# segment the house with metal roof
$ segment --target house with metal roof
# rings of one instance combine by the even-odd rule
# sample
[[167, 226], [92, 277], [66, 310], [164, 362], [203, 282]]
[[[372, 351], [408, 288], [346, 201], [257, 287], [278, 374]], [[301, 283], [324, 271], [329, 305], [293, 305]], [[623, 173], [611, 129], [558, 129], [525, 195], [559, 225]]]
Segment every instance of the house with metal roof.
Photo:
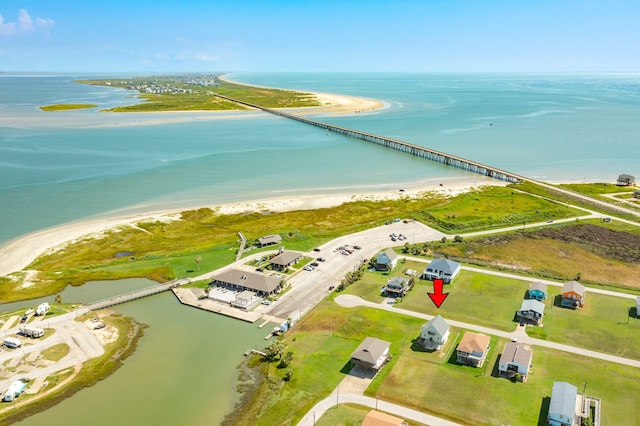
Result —
[[260, 247], [264, 247], [272, 245], [279, 244], [283, 241], [280, 235], [274, 234], [276, 235], [268, 235], [260, 237], [257, 239], [259, 246]]
[[270, 260], [269, 262], [274, 270], [283, 270], [292, 265], [298, 262], [303, 256], [303, 254], [298, 252], [293, 251], [285, 250]]
[[425, 269], [422, 276], [423, 279], [431, 280], [436, 279], [442, 279], [444, 283], [450, 283], [460, 271], [461, 267], [460, 263], [444, 258], [437, 259], [434, 259]]
[[418, 340], [418, 343], [428, 350], [440, 350], [447, 340], [450, 333], [449, 326], [441, 315], [438, 315], [428, 322], [422, 325], [420, 336]]
[[532, 349], [529, 345], [512, 341], [506, 344], [500, 357], [498, 365], [499, 374], [503, 377], [511, 378], [518, 374], [523, 382], [527, 379], [532, 359]]
[[475, 367], [482, 367], [490, 348], [490, 336], [482, 334], [470, 332], [466, 332], [458, 345], [456, 350], [457, 354], [457, 362], [463, 364]]
[[545, 304], [535, 299], [524, 299], [521, 304], [520, 310], [517, 311], [517, 316], [519, 321], [533, 324], [538, 325], [541, 323], [544, 312]]
[[384, 292], [385, 296], [390, 297], [404, 297], [411, 287], [409, 278], [399, 277], [394, 277], [389, 280], [384, 288]]
[[577, 391], [576, 387], [566, 382], [554, 382], [552, 392], [547, 419], [550, 426], [573, 426], [576, 419], [576, 411]]
[[547, 295], [547, 284], [540, 282], [531, 283], [527, 292], [527, 298], [542, 301], [546, 299]]
[[562, 297], [561, 302], [561, 306], [574, 309], [584, 307], [585, 295], [586, 291], [584, 286], [576, 281], [569, 281], [563, 285]]
[[281, 285], [281, 278], [275, 277], [262, 274], [258, 274], [242, 270], [232, 269], [221, 273], [213, 277], [212, 284], [217, 286], [229, 288], [239, 291], [249, 290], [254, 292], [261, 296], [268, 296], [277, 292]]
[[393, 249], [389, 248], [382, 252], [377, 254], [376, 258], [375, 269], [379, 271], [389, 271], [393, 270], [396, 266], [398, 257], [397, 253]]
[[351, 366], [354, 368], [362, 368], [368, 370], [379, 371], [384, 365], [390, 357], [389, 351], [390, 347], [390, 342], [367, 336], [351, 355]]

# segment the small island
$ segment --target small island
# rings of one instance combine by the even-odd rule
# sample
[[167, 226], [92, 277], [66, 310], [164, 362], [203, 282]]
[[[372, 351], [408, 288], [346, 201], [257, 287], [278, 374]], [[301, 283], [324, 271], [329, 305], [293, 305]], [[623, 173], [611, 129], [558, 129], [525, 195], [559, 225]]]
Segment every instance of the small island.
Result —
[[93, 108], [97, 107], [97, 104], [53, 104], [51, 105], [42, 106], [39, 108], [43, 111], [62, 111], [73, 110]]

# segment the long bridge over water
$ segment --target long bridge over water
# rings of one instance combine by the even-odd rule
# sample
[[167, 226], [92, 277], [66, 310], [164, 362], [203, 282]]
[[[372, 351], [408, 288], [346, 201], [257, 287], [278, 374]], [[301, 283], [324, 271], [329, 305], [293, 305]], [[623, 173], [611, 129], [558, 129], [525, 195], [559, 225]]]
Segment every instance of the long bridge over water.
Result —
[[272, 114], [291, 119], [315, 126], [327, 131], [333, 132], [374, 143], [388, 148], [457, 168], [489, 177], [512, 183], [516, 183], [531, 180], [525, 177], [474, 161], [421, 146], [377, 135], [338, 126], [314, 120], [297, 115], [288, 113], [278, 110], [264, 107], [224, 96], [219, 94], [214, 95], [232, 102], [267, 112]]

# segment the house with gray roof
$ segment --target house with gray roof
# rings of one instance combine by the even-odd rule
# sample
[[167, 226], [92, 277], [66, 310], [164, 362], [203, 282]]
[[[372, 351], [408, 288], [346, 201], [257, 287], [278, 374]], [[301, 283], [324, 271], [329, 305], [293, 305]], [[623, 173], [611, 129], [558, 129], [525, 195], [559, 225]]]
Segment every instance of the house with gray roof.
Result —
[[577, 391], [576, 387], [566, 382], [554, 382], [552, 392], [547, 419], [550, 426], [573, 426], [576, 419], [576, 411]]
[[422, 325], [420, 336], [418, 340], [418, 343], [428, 350], [440, 350], [444, 344], [445, 344], [450, 333], [448, 325], [441, 315], [438, 315], [428, 322]]
[[432, 260], [422, 274], [422, 278], [427, 280], [442, 279], [444, 283], [450, 283], [460, 271], [461, 267], [460, 263], [444, 258], [440, 258]]
[[276, 256], [272, 258], [269, 262], [274, 270], [283, 270], [292, 265], [298, 262], [303, 256], [303, 254], [298, 252], [286, 250]]
[[564, 284], [563, 287], [561, 302], [561, 306], [574, 309], [584, 307], [586, 288], [576, 281], [571, 281]]
[[618, 177], [617, 181], [617, 185], [620, 186], [630, 186], [635, 185], [635, 177], [631, 175], [627, 174], [620, 174]]
[[511, 378], [518, 374], [523, 382], [527, 380], [528, 375], [531, 364], [533, 351], [529, 345], [512, 341], [506, 344], [499, 360], [498, 367], [499, 374], [503, 377]]
[[409, 278], [399, 277], [394, 277], [389, 280], [384, 288], [383, 288], [385, 296], [390, 297], [404, 297], [406, 293], [410, 290], [411, 286], [411, 282]]
[[283, 241], [280, 235], [275, 234], [273, 235], [268, 235], [260, 237], [257, 239], [259, 246], [260, 247], [264, 247], [272, 245], [279, 244]]
[[390, 357], [389, 351], [390, 347], [390, 342], [367, 336], [351, 355], [351, 364], [352, 368], [362, 368], [368, 370], [379, 371], [384, 365]]
[[268, 276], [263, 274], [258, 274], [242, 270], [232, 269], [221, 273], [213, 277], [212, 284], [217, 286], [224, 287], [239, 291], [249, 290], [254, 292], [263, 297], [276, 293], [280, 289], [281, 282], [280, 278]]
[[520, 308], [517, 312], [517, 317], [520, 322], [526, 322], [537, 325], [541, 323], [544, 312], [545, 304], [535, 299], [527, 299], [523, 300]]
[[397, 253], [393, 249], [389, 248], [382, 252], [377, 254], [376, 258], [375, 269], [379, 271], [389, 271], [393, 270], [396, 266], [398, 257]]

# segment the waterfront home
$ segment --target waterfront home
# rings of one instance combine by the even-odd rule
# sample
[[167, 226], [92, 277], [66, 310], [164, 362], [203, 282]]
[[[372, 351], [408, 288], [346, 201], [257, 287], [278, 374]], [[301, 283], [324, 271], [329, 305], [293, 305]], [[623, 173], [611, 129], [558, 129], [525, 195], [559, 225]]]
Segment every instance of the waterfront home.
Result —
[[248, 290], [256, 293], [260, 296], [265, 297], [274, 294], [280, 289], [282, 279], [262, 274], [258, 274], [242, 270], [232, 269], [216, 275], [212, 279], [212, 284], [221, 287], [229, 288], [240, 292]]
[[470, 332], [466, 332], [458, 345], [456, 350], [457, 354], [457, 362], [459, 363], [468, 365], [474, 367], [482, 367], [490, 348], [490, 336], [482, 334]]
[[374, 410], [372, 410], [367, 413], [360, 426], [401, 426], [406, 424], [403, 419], [393, 416], [389, 414]]
[[522, 323], [526, 322], [537, 325], [541, 323], [544, 312], [545, 304], [535, 299], [523, 299], [520, 309], [517, 313], [518, 320]]
[[394, 277], [389, 280], [384, 288], [383, 288], [385, 296], [390, 297], [404, 297], [406, 293], [410, 290], [411, 286], [411, 282], [409, 278], [398, 277]]
[[635, 185], [635, 177], [631, 175], [627, 174], [620, 174], [617, 180], [617, 185], [620, 186], [630, 186]]
[[276, 235], [269, 235], [263, 236], [257, 239], [259, 247], [264, 247], [272, 245], [279, 244], [283, 241], [280, 235], [274, 234]]
[[499, 373], [502, 377], [513, 378], [516, 374], [520, 374], [520, 380], [524, 382], [527, 380], [528, 375], [531, 364], [533, 351], [530, 346], [523, 343], [512, 342], [506, 344], [500, 357], [498, 365], [498, 369]]
[[303, 254], [298, 252], [285, 250], [276, 256], [272, 258], [269, 262], [274, 270], [283, 270], [296, 263], [303, 257]]
[[379, 371], [384, 365], [390, 357], [389, 351], [390, 347], [390, 342], [367, 336], [351, 355], [351, 364], [352, 368], [357, 368], [375, 372]]
[[574, 386], [566, 382], [554, 382], [552, 392], [547, 419], [550, 426], [573, 426], [576, 419], [577, 388]]
[[450, 333], [448, 325], [441, 315], [438, 315], [428, 322], [422, 325], [420, 336], [418, 340], [418, 343], [428, 350], [440, 350], [444, 344], [445, 344]]
[[375, 269], [379, 271], [391, 271], [396, 267], [398, 256], [396, 252], [390, 248], [378, 254], [377, 254], [376, 258]]
[[561, 306], [574, 309], [583, 307], [585, 298], [585, 287], [580, 284], [576, 281], [571, 281], [564, 284], [562, 294], [561, 302]]
[[460, 271], [461, 265], [460, 263], [447, 259], [440, 258], [432, 260], [422, 274], [422, 278], [427, 280], [442, 279], [444, 283], [450, 283]]
[[527, 298], [536, 300], [541, 301], [545, 300], [547, 296], [547, 284], [538, 282], [531, 283], [527, 292]]

